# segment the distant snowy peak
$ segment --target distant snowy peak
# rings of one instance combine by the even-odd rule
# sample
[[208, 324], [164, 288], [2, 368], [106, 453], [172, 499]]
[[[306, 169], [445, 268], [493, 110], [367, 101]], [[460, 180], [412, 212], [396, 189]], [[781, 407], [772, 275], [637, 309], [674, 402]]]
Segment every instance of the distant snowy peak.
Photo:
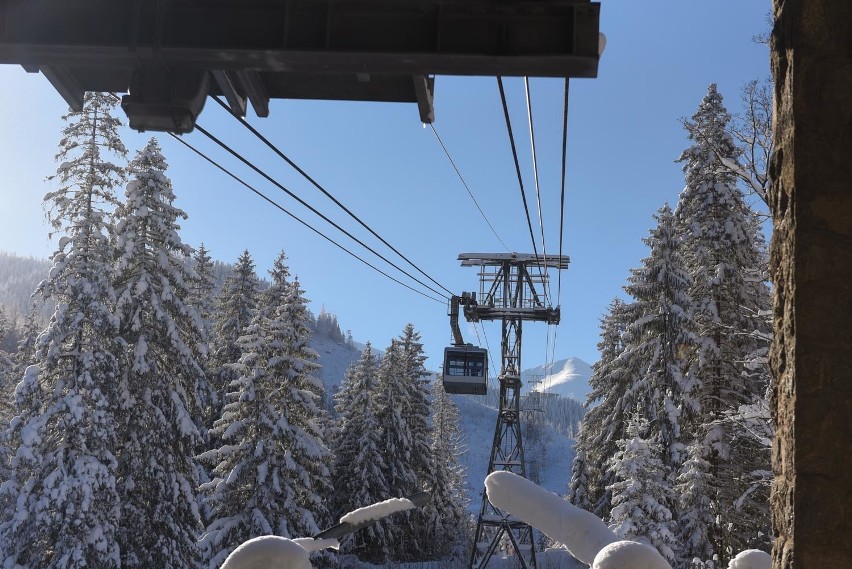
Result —
[[581, 359], [574, 357], [556, 361], [551, 366], [540, 366], [526, 370], [522, 375], [524, 382], [525, 391], [530, 390], [541, 391], [571, 398], [581, 403], [585, 402], [590, 391], [589, 380], [592, 374], [592, 366]]

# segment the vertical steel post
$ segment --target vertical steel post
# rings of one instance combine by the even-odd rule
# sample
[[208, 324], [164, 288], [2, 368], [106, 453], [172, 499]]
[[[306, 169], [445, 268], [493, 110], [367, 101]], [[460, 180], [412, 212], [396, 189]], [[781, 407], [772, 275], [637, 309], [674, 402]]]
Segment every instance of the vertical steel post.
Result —
[[[568, 267], [567, 256], [544, 260], [530, 255], [507, 254], [484, 255], [463, 254], [458, 257], [466, 266], [481, 265], [481, 298], [477, 306], [465, 307], [465, 317], [470, 321], [501, 320], [502, 326], [500, 386], [498, 415], [487, 472], [508, 471], [527, 477], [520, 419], [522, 321], [527, 320], [559, 323], [559, 309], [546, 306], [535, 288], [535, 284], [547, 285], [547, 270], [532, 274], [527, 270], [531, 265], [543, 270], [549, 267], [560, 269]], [[470, 569], [484, 569], [493, 555], [499, 550], [513, 556], [521, 569], [537, 569], [535, 539], [532, 526], [491, 505], [483, 491], [481, 504], [470, 561]], [[489, 271], [485, 267], [493, 267], [499, 270]]]

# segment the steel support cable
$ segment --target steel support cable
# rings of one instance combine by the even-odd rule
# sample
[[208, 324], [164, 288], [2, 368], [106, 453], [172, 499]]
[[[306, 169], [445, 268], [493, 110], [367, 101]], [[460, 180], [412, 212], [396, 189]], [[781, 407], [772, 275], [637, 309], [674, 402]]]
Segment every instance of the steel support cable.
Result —
[[[527, 201], [516, 147], [511, 124], [505, 93], [501, 76], [497, 76], [497, 80], [506, 124], [512, 152], [515, 167], [526, 217], [527, 223], [535, 257], [538, 258], [537, 247]], [[541, 266], [537, 264], [542, 281], [544, 281], [544, 277], [542, 271]], [[546, 287], [544, 291], [545, 297], [545, 302], [547, 301], [546, 292]]]
[[444, 304], [444, 301], [440, 300], [414, 288], [390, 275], [380, 269], [335, 241], [295, 215], [248, 183], [243, 180], [186, 141], [172, 133], [167, 133], [173, 138], [203, 159], [240, 184], [276, 208], [329, 242], [367, 266], [400, 285], [431, 300]]
[[[556, 345], [558, 330], [558, 326], [554, 325], [548, 324], [548, 335], [550, 343], [550, 353], [548, 356], [548, 368], [549, 372], [547, 376], [547, 380], [545, 383], [545, 389], [549, 388], [552, 382], [553, 366], [555, 362], [555, 357]], [[550, 330], [552, 327], [553, 333], [551, 337]]]
[[[543, 222], [542, 205], [537, 159], [534, 129], [533, 113], [532, 114], [529, 78], [525, 76], [524, 78], [526, 102], [530, 137], [534, 179], [537, 201], [537, 206], [538, 212], [544, 262], [547, 268], [547, 254], [545, 236]], [[549, 293], [549, 280], [541, 283], [545, 290], [545, 298], [552, 297]]]
[[[567, 153], [567, 137], [568, 115], [569, 93], [569, 79], [565, 78], [563, 114], [562, 158], [561, 179], [560, 214], [559, 237], [559, 255], [561, 260], [563, 249], [563, 234], [564, 222], [565, 200], [566, 173]], [[558, 273], [557, 300], [557, 307], [561, 302], [561, 269]]]
[[439, 291], [433, 288], [397, 265], [326, 216], [300, 198], [277, 181], [219, 139], [197, 124], [196, 129], [212, 141], [288, 195], [313, 213], [351, 239], [390, 265], [422, 286], [439, 295], [447, 300], [449, 298]]
[[336, 198], [285, 154], [273, 143], [241, 117], [234, 115], [229, 106], [218, 97], [214, 95], [213, 99], [255, 136], [328, 198], [374, 236], [413, 268], [447, 293], [452, 296], [453, 292], [438, 282], [387, 241]]
[[[217, 138], [204, 129], [200, 125], [196, 125], [197, 129], [221, 147], [317, 215], [326, 221], [369, 251], [419, 284], [442, 297], [447, 298], [439, 291], [432, 288], [396, 265], [381, 255], [309, 205]], [[312, 227], [270, 199], [180, 138], [171, 133], [167, 133], [172, 137], [224, 172], [273, 205], [360, 261], [397, 283], [432, 300], [441, 301], [411, 287], [384, 272]], [[292, 166], [315, 184], [312, 179], [294, 164]], [[451, 294], [453, 293], [426, 275], [433, 282]], [[119, 97], [114, 93], [109, 93], [112, 97], [120, 101]], [[217, 102], [224, 104], [217, 98]], [[254, 131], [251, 126], [247, 125], [250, 129]], [[290, 160], [282, 156], [286, 160]]]
[[436, 138], [461, 182], [485, 221], [498, 241], [503, 245], [507, 252], [512, 252], [499, 235], [482, 209], [463, 177], [456, 164], [442, 140], [435, 127], [434, 124], [429, 124]]
[[[484, 326], [481, 321], [479, 321], [480, 327], [482, 330], [482, 334], [485, 341], [486, 348], [491, 366], [491, 370], [495, 370], [494, 359], [493, 359], [487, 335]], [[486, 378], [491, 388], [494, 388], [495, 386], [490, 377]], [[474, 325], [474, 330], [476, 333], [479, 342], [479, 334]]]
[[[567, 129], [568, 123], [569, 89], [570, 82], [568, 78], [565, 78], [563, 113], [562, 154], [560, 208], [559, 239], [559, 257], [561, 261], [563, 250], [563, 237], [564, 223], [565, 201], [566, 175], [567, 155]], [[554, 326], [551, 362], [551, 369], [555, 360], [558, 335], [558, 326]], [[557, 306], [561, 306], [561, 291], [562, 271], [560, 270], [557, 277], [558, 282], [557, 289]]]

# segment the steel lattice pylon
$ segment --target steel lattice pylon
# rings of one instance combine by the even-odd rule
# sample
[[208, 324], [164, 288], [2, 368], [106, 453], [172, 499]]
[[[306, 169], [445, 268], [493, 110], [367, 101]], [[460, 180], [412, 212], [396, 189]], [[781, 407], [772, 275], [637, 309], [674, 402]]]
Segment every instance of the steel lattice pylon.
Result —
[[[501, 365], [499, 380], [499, 409], [488, 469], [489, 474], [497, 470], [506, 470], [527, 477], [520, 419], [521, 359], [522, 321], [527, 320], [558, 324], [560, 319], [560, 307], [552, 308], [546, 300], [548, 280], [547, 268], [563, 269], [568, 267], [568, 256], [542, 258], [534, 255], [510, 254], [460, 254], [459, 258], [463, 266], [480, 266], [480, 295], [478, 301], [464, 306], [464, 315], [468, 321], [502, 320]], [[522, 569], [536, 569], [535, 540], [532, 527], [491, 505], [484, 491], [470, 561], [470, 569], [483, 569], [497, 549], [513, 555]], [[542, 285], [541, 293], [535, 286]]]

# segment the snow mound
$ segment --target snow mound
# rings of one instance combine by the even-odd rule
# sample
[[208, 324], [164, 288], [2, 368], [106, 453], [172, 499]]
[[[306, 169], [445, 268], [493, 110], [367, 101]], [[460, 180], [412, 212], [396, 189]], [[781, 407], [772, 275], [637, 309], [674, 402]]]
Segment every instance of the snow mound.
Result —
[[648, 545], [631, 541], [619, 541], [609, 544], [602, 548], [595, 557], [590, 569], [671, 569], [670, 565], [656, 549]]
[[729, 562], [728, 569], [771, 569], [771, 556], [762, 550], [750, 549], [740, 553]]
[[311, 569], [308, 551], [292, 540], [276, 536], [268, 535], [255, 538], [245, 542], [230, 554], [220, 569]]

